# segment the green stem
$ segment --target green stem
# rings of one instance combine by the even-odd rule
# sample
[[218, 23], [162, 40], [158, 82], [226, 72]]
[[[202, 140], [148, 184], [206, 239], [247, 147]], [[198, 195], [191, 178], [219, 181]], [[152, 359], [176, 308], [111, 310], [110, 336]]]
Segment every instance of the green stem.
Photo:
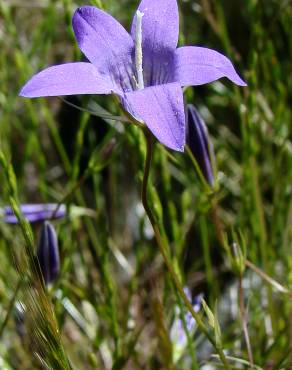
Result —
[[[258, 226], [257, 230], [259, 234], [259, 246], [265, 272], [272, 276], [272, 267], [269, 261], [269, 246], [263, 205], [261, 191], [259, 183], [259, 179], [258, 168], [255, 156], [251, 156], [250, 158], [251, 182], [255, 206], [255, 210], [258, 218]], [[273, 333], [275, 335], [277, 327], [278, 320], [277, 319], [277, 315], [274, 308], [273, 295], [271, 285], [267, 285], [267, 293], [269, 312], [271, 318]]]
[[210, 257], [211, 255], [210, 246], [208, 238], [207, 225], [206, 217], [204, 214], [199, 217], [199, 225], [201, 237], [201, 244], [202, 242], [204, 261], [205, 265], [206, 277], [209, 290], [212, 294], [212, 302], [213, 304], [215, 300], [215, 296], [218, 291], [218, 286], [217, 281], [214, 275], [211, 258]]
[[226, 370], [231, 370], [222, 348], [220, 348], [210, 334], [202, 319], [200, 314], [195, 312], [191, 303], [188, 298], [184, 292], [183, 287], [177, 274], [172, 264], [168, 251], [168, 247], [165, 242], [162, 236], [157, 222], [148, 202], [147, 194], [148, 182], [149, 178], [152, 159], [153, 151], [153, 137], [150, 132], [145, 130], [145, 134], [147, 145], [146, 157], [145, 162], [144, 172], [142, 186], [142, 194], [141, 194], [143, 206], [152, 226], [158, 246], [163, 258], [165, 264], [170, 274], [172, 280], [181, 298], [195, 320], [200, 330], [201, 330], [212, 345], [218, 354]]
[[177, 292], [175, 292], [179, 306], [180, 312], [180, 320], [181, 320], [183, 324], [183, 328], [187, 339], [187, 346], [189, 350], [191, 356], [192, 364], [192, 369], [195, 370], [199, 370], [199, 366], [197, 356], [197, 347], [196, 345], [194, 349], [194, 343], [193, 336], [188, 329], [187, 326], [185, 312], [186, 314], [186, 307], [185, 307]]
[[243, 332], [246, 344], [248, 355], [250, 366], [250, 370], [254, 370], [254, 365], [253, 354], [251, 346], [250, 339], [248, 331], [247, 319], [247, 315], [245, 307], [244, 298], [244, 294], [242, 282], [242, 276], [240, 276], [239, 279], [239, 285], [238, 289], [239, 303], [240, 316], [242, 327]]
[[24, 279], [20, 278], [16, 286], [14, 293], [7, 309], [7, 312], [5, 318], [2, 323], [0, 329], [0, 338], [2, 338], [3, 333], [6, 326], [10, 317], [15, 304], [15, 302], [17, 298], [17, 296], [23, 282], [23, 280]]

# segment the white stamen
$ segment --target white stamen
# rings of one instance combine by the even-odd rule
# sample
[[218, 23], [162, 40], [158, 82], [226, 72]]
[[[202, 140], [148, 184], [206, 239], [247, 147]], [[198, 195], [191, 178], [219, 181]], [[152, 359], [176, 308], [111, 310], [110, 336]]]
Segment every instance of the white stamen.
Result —
[[142, 63], [143, 59], [142, 50], [142, 18], [145, 14], [143, 13], [138, 10], [137, 9], [136, 16], [136, 30], [135, 51], [135, 62], [137, 74], [138, 82], [138, 89], [144, 89], [143, 70]]
[[134, 83], [135, 89], [139, 89], [138, 83], [135, 74], [134, 76], [133, 74], [132, 79]]

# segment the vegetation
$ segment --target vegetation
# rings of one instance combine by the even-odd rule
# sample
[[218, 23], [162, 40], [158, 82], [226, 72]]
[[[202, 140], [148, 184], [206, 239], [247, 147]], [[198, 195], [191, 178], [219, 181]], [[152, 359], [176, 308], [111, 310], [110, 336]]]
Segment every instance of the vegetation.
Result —
[[[213, 48], [228, 56], [248, 84], [248, 88], [237, 87], [225, 79], [206, 85], [187, 88], [184, 95], [186, 103], [194, 104], [206, 122], [214, 149], [215, 183], [211, 188], [207, 183], [189, 149], [182, 153], [169, 150], [155, 141], [149, 175], [145, 163], [148, 142], [139, 127], [99, 116], [105, 114], [122, 115], [119, 105], [113, 96], [77, 96], [64, 99], [56, 98], [25, 99], [18, 96], [19, 89], [33, 74], [49, 65], [83, 59], [71, 28], [71, 18], [77, 6], [86, 5], [79, 0], [3, 0], [0, 4], [0, 154], [0, 206], [11, 205], [19, 221], [18, 226], [0, 222], [0, 369], [168, 369], [292, 369], [292, 180], [291, 97], [292, 93], [291, 48], [292, 36], [291, 29], [292, 9], [290, 0], [195, 0], [178, 1], [180, 12], [180, 44], [197, 45]], [[18, 209], [22, 203], [54, 203], [67, 205], [67, 217], [52, 222], [58, 234], [61, 268], [57, 279], [49, 288], [45, 285], [35, 256], [42, 225], [29, 224]], [[105, 10], [120, 20], [128, 30], [138, 2], [131, 0], [92, 0], [86, 2]], [[187, 322], [192, 305], [181, 289], [188, 286], [194, 298], [203, 292], [204, 298], [200, 311], [191, 313], [198, 321], [193, 332]], [[182, 348], [173, 335], [177, 320], [181, 320], [180, 330], [185, 331], [186, 345]]]

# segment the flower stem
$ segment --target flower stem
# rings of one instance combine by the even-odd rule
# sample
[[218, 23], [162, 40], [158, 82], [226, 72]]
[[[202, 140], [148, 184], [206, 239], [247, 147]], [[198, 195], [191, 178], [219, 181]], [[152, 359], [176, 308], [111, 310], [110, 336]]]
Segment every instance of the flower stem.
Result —
[[251, 370], [254, 370], [254, 365], [253, 354], [250, 341], [248, 330], [247, 320], [247, 316], [244, 301], [244, 294], [242, 282], [242, 276], [240, 276], [239, 279], [238, 296], [239, 294], [239, 304], [241, 320], [243, 332], [246, 344], [248, 355]]
[[14, 293], [7, 309], [7, 312], [5, 317], [1, 325], [0, 330], [0, 337], [2, 340], [2, 336], [5, 328], [8, 322], [14, 307], [17, 296], [23, 282], [23, 278], [19, 278]]
[[147, 195], [148, 183], [153, 153], [153, 137], [151, 133], [147, 130], [144, 131], [146, 137], [147, 147], [144, 171], [142, 186], [142, 194], [141, 194], [143, 206], [152, 226], [159, 249], [172, 280], [181, 298], [191, 314], [195, 320], [199, 328], [204, 334], [212, 345], [218, 354], [226, 370], [231, 370], [222, 348], [219, 346], [217, 344], [210, 334], [205, 324], [202, 319], [200, 314], [195, 312], [193, 308], [191, 303], [184, 292], [183, 287], [177, 274], [174, 268], [168, 251], [168, 247], [164, 239], [161, 234], [158, 223], [149, 205]]

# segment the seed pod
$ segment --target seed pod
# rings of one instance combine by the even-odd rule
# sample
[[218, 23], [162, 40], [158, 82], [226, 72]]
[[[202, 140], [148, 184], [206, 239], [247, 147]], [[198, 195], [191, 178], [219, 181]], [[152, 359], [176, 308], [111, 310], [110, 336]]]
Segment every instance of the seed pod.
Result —
[[46, 285], [54, 282], [57, 277], [59, 273], [60, 267], [60, 260], [59, 255], [58, 242], [56, 232], [52, 224], [47, 221], [45, 221], [42, 227], [38, 246], [37, 255], [39, 262], [40, 267]]
[[211, 157], [212, 146], [210, 142], [206, 125], [202, 118], [194, 106], [190, 104], [187, 108], [186, 131], [186, 142], [190, 149], [200, 168], [200, 169], [206, 180], [211, 186], [214, 184], [214, 175], [212, 166]]

